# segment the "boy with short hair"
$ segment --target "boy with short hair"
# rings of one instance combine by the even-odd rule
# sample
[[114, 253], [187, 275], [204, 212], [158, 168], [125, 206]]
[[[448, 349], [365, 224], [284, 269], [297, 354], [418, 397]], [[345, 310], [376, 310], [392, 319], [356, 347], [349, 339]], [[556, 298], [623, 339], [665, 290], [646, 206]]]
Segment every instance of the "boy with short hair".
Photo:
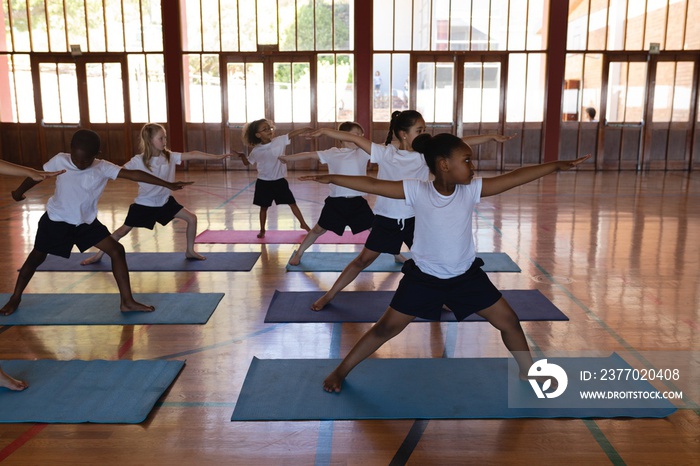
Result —
[[[39, 266], [43, 263], [49, 253], [68, 258], [74, 244], [82, 251], [95, 245], [111, 257], [112, 269], [120, 294], [120, 308], [121, 312], [138, 311], [153, 311], [154, 307], [137, 302], [132, 295], [124, 247], [110, 236], [110, 232], [97, 218], [97, 205], [108, 180], [119, 178], [163, 186], [173, 190], [178, 190], [192, 182], [168, 182], [146, 172], [124, 169], [106, 160], [96, 159], [100, 146], [100, 136], [93, 131], [81, 129], [72, 136], [70, 153], [59, 153], [43, 165], [46, 171], [66, 171], [57, 178], [55, 192], [46, 204], [46, 212], [40, 220], [34, 247], [20, 270], [13, 294], [0, 311], [0, 315], [9, 315], [16, 311], [20, 303], [23, 292]], [[12, 195], [17, 202], [24, 199], [24, 193], [40, 182], [27, 177]]]

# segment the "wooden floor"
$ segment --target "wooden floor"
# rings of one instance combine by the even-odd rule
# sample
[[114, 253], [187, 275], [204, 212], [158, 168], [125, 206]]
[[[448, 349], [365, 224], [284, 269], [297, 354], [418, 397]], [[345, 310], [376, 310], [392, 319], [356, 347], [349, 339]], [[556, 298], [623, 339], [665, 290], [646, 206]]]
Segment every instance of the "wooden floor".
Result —
[[[0, 359], [186, 359], [186, 367], [145, 422], [138, 425], [0, 424], [0, 460], [17, 465], [76, 464], [126, 465], [135, 464], [337, 465], [564, 464], [700, 464], [700, 399], [691, 390], [678, 411], [664, 419], [539, 419], [321, 422], [230, 422], [251, 358], [324, 358], [345, 354], [369, 324], [342, 324], [340, 342], [333, 338], [334, 324], [264, 324], [263, 319], [274, 290], [327, 290], [338, 273], [286, 273], [284, 267], [294, 245], [199, 245], [199, 251], [262, 251], [262, 256], [251, 272], [131, 273], [134, 292], [225, 292], [225, 297], [207, 325], [198, 326], [0, 326]], [[569, 322], [529, 322], [522, 325], [533, 350], [680, 351], [683, 357], [700, 352], [700, 173], [668, 172], [585, 172], [557, 174], [482, 202], [478, 207], [475, 235], [478, 251], [506, 252], [522, 269], [522, 273], [491, 273], [490, 278], [501, 289], [539, 289], [570, 318]], [[199, 217], [199, 229], [258, 229], [258, 209], [251, 205], [255, 172], [190, 171], [178, 177], [197, 182], [175, 196]], [[443, 357], [447, 333], [456, 332], [452, 357], [507, 357], [498, 333], [486, 323], [452, 324], [413, 324], [378, 352], [378, 358]], [[2, 177], [0, 207], [2, 292], [11, 292], [18, 270], [32, 246], [37, 224], [53, 188], [53, 181], [37, 186], [23, 203], [14, 203], [8, 194], [21, 180]], [[117, 293], [111, 274], [90, 272], [65, 273], [37, 272], [26, 292]], [[179, 222], [153, 230], [137, 229], [122, 241], [128, 251], [184, 251], [184, 223]], [[110, 182], [100, 204], [100, 220], [112, 229], [121, 225], [135, 193], [135, 185], [123, 180]], [[309, 224], [317, 220], [328, 187], [290, 179], [291, 187]], [[363, 273], [347, 290], [394, 290], [401, 274]], [[271, 207], [268, 229], [291, 229], [298, 226], [288, 207]], [[360, 245], [316, 245], [311, 250], [357, 251]], [[700, 387], [700, 372], [686, 375]]]

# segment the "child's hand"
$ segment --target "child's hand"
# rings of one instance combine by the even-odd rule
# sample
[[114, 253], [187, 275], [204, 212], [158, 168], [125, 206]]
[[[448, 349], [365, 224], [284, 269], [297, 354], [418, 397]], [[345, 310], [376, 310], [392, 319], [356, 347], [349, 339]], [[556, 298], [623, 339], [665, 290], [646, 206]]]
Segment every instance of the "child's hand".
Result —
[[327, 128], [321, 128], [313, 130], [305, 135], [308, 138], [316, 138], [327, 134], [326, 132]]
[[12, 191], [11, 194], [13, 199], [18, 202], [23, 200], [27, 197], [24, 196], [24, 194], [20, 194], [16, 191]]
[[67, 170], [61, 170], [59, 171], [51, 172], [39, 171], [35, 171], [35, 173], [30, 177], [34, 181], [42, 181], [50, 177], [58, 176], [59, 175], [65, 172]]
[[193, 181], [186, 182], [182, 181], [174, 181], [176, 182], [170, 183], [169, 189], [173, 190], [174, 191], [183, 189], [184, 186], [190, 185], [194, 183]]
[[329, 184], [330, 180], [328, 175], [305, 175], [307, 176], [303, 176], [299, 177], [300, 180], [305, 181], [315, 181], [324, 184]]
[[559, 161], [557, 168], [560, 170], [565, 171], [574, 168], [583, 162], [591, 157], [591, 154], [588, 154], [575, 160], [567, 161]]
[[504, 135], [499, 135], [501, 134], [494, 135], [494, 141], [502, 143], [510, 140], [514, 138], [517, 134], [518, 133], [514, 133], [514, 134], [508, 136]]

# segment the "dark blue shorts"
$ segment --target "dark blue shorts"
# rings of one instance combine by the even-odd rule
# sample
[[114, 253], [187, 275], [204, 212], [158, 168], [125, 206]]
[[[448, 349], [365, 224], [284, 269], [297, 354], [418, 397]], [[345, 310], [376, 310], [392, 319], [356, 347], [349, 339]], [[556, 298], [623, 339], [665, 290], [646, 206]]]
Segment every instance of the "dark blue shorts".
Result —
[[171, 195], [167, 202], [162, 206], [158, 207], [146, 206], [138, 204], [131, 204], [126, 218], [124, 224], [130, 227], [141, 227], [150, 229], [154, 228], [156, 221], [162, 225], [167, 225], [183, 207]]
[[317, 223], [321, 227], [342, 236], [346, 226], [349, 226], [354, 235], [371, 228], [374, 220], [374, 215], [365, 198], [361, 196], [355, 197], [327, 197], [319, 219]]
[[284, 178], [270, 181], [258, 179], [256, 180], [253, 204], [262, 207], [270, 207], [274, 201], [277, 204], [296, 204], [295, 198], [289, 187], [288, 181]]
[[365, 244], [366, 248], [375, 252], [394, 254], [399, 254], [404, 243], [410, 248], [413, 243], [415, 224], [415, 218], [401, 219], [393, 219], [376, 214], [371, 231]]
[[442, 279], [422, 272], [412, 259], [405, 262], [402, 268], [403, 276], [392, 300], [390, 306], [401, 313], [429, 320], [439, 320], [443, 309], [443, 305], [447, 306], [454, 314], [457, 320], [461, 321], [473, 313], [486, 309], [496, 303], [503, 296], [491, 282], [487, 275], [481, 268], [484, 264], [483, 260], [477, 257], [470, 268], [464, 274], [447, 279]]
[[101, 241], [110, 235], [109, 229], [96, 219], [90, 224], [73, 225], [62, 221], [52, 221], [46, 212], [39, 221], [34, 248], [42, 252], [59, 256], [69, 258], [71, 253], [72, 248], [75, 244], [81, 252], [83, 252]]

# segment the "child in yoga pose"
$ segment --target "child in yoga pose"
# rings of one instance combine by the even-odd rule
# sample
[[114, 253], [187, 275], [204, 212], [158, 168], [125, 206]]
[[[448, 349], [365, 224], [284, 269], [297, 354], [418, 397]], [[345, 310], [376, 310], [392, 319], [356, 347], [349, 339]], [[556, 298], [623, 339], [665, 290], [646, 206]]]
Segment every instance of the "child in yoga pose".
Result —
[[435, 177], [434, 181], [410, 179], [399, 181], [382, 180], [369, 177], [350, 177], [338, 175], [318, 175], [301, 178], [326, 183], [330, 183], [394, 199], [402, 199], [415, 209], [415, 241], [412, 248], [413, 259], [406, 261], [402, 269], [404, 275], [388, 308], [378, 322], [365, 333], [342, 361], [323, 382], [323, 389], [329, 392], [340, 392], [344, 380], [354, 367], [372, 354], [387, 341], [398, 334], [417, 317], [439, 321], [443, 306], [447, 306], [459, 321], [476, 312], [500, 331], [503, 342], [518, 363], [521, 378], [526, 378], [532, 361], [528, 345], [517, 316], [481, 268], [483, 261], [476, 256], [472, 227], [472, 217], [475, 205], [484, 197], [498, 194], [557, 171], [574, 168], [590, 157], [586, 156], [570, 161], [558, 161], [520, 168], [505, 174], [489, 178], [475, 178], [471, 147], [452, 134], [422, 135], [414, 138], [413, 148], [424, 155], [431, 172]]

